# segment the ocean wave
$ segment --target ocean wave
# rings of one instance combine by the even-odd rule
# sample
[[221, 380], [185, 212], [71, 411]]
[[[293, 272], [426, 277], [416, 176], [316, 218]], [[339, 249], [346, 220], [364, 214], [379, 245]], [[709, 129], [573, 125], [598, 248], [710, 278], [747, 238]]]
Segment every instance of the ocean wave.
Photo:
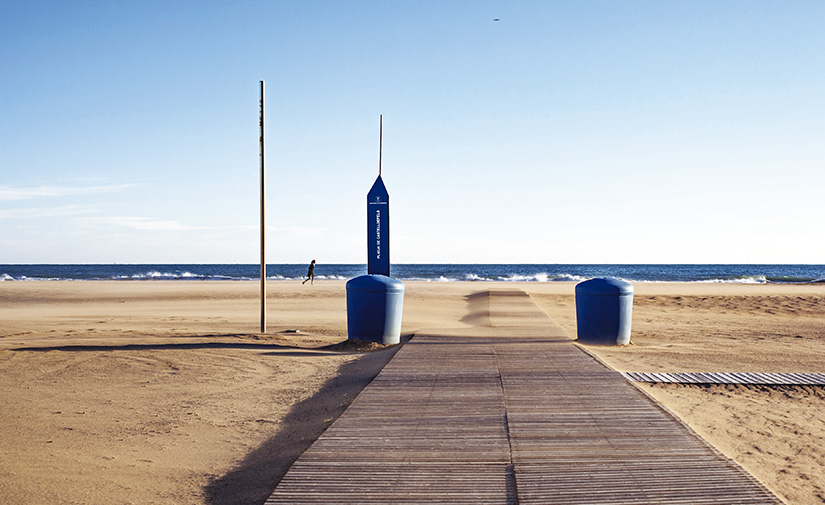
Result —
[[519, 274], [515, 274], [504, 277], [499, 277], [497, 280], [508, 282], [536, 282], [540, 283], [553, 282], [579, 282], [587, 280], [588, 277], [570, 274], [555, 274], [551, 275], [544, 272], [529, 275]]
[[0, 281], [24, 281], [22, 282], [31, 281], [57, 281], [68, 280], [68, 279], [56, 277], [31, 277], [23, 275], [16, 277], [16, 278], [4, 272], [0, 278]]
[[399, 276], [400, 280], [412, 282], [535, 282], [539, 283], [554, 282], [579, 282], [589, 279], [586, 277], [570, 274], [556, 274], [552, 275], [547, 273], [499, 275], [487, 276], [473, 272], [469, 272], [460, 277], [444, 275], [432, 276], [417, 276], [413, 275], [403, 276]]
[[[275, 275], [267, 275], [266, 279], [272, 281], [302, 281], [307, 278], [305, 275], [301, 276], [287, 276], [280, 274]], [[322, 280], [343, 281], [351, 278], [343, 275], [316, 275], [315, 280]], [[261, 277], [233, 277], [232, 280], [259, 280]]]
[[789, 276], [767, 276], [767, 282], [772, 283], [791, 283], [795, 284], [812, 283], [822, 283], [825, 279], [818, 279], [809, 277]]
[[581, 282], [589, 279], [583, 276], [568, 274], [563, 274], [561, 275], [553, 276], [551, 281], [562, 282]]
[[347, 280], [350, 278], [342, 275], [316, 275], [315, 278], [317, 280], [333, 280], [338, 281]]
[[178, 273], [154, 271], [148, 271], [148, 272], [126, 275], [113, 276], [113, 279], [118, 280], [175, 280], [195, 278], [195, 275], [189, 272]]
[[703, 283], [728, 283], [751, 284], [764, 284], [768, 283], [767, 277], [763, 275], [746, 275], [744, 276], [740, 276], [724, 278], [710, 279], [694, 281], [692, 282]]
[[398, 280], [412, 282], [459, 282], [463, 280], [471, 281], [476, 280], [483, 280], [481, 279], [462, 279], [452, 278], [441, 275], [437, 277], [427, 277], [405, 276], [397, 276]]
[[209, 275], [199, 274], [187, 271], [175, 272], [148, 271], [146, 272], [128, 275], [118, 275], [107, 278], [104, 280], [134, 280], [138, 281], [145, 280], [247, 280], [247, 279], [224, 275], [213, 274]]

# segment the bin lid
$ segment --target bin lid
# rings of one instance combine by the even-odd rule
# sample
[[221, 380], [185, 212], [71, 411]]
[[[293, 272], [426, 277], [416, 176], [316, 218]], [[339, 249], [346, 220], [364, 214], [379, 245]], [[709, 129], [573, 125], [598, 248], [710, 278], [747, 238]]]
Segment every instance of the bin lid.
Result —
[[346, 290], [356, 292], [368, 292], [391, 293], [403, 293], [405, 288], [403, 283], [396, 279], [387, 276], [374, 274], [369, 274], [350, 279], [346, 284]]
[[614, 278], [595, 278], [580, 283], [576, 285], [575, 290], [576, 294], [595, 296], [611, 296], [632, 295], [634, 290], [633, 285], [628, 282]]

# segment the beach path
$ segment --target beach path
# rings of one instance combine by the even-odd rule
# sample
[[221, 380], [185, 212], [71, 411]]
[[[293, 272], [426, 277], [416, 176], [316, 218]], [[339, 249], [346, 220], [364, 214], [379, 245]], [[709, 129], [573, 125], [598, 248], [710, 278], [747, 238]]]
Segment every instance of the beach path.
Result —
[[656, 503], [679, 504], [777, 504], [782, 503], [761, 484], [622, 377], [583, 351], [535, 305], [527, 294], [519, 290], [488, 290], [468, 296], [468, 314], [461, 320], [472, 327], [421, 330], [398, 353], [356, 400], [292, 466], [266, 503], [271, 505], [287, 503], [512, 504]]

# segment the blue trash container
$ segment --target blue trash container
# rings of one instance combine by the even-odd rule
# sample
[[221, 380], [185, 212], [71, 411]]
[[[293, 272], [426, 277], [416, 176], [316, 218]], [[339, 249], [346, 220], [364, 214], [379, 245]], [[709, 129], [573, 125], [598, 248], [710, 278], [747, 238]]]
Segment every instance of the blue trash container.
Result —
[[575, 292], [578, 341], [586, 344], [609, 345], [625, 345], [630, 343], [632, 311], [633, 287], [630, 283], [618, 279], [608, 278], [596, 278], [576, 284]]
[[404, 285], [401, 281], [382, 275], [364, 275], [349, 280], [346, 285], [347, 301], [348, 339], [356, 338], [384, 344], [398, 344], [400, 339], [403, 305]]

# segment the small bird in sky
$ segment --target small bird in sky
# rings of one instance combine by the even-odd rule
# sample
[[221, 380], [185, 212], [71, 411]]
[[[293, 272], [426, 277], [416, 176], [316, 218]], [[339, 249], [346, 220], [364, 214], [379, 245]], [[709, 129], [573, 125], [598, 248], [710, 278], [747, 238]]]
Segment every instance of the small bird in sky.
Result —
[[493, 21], [496, 22], [500, 21], [500, 18], [494, 18]]

